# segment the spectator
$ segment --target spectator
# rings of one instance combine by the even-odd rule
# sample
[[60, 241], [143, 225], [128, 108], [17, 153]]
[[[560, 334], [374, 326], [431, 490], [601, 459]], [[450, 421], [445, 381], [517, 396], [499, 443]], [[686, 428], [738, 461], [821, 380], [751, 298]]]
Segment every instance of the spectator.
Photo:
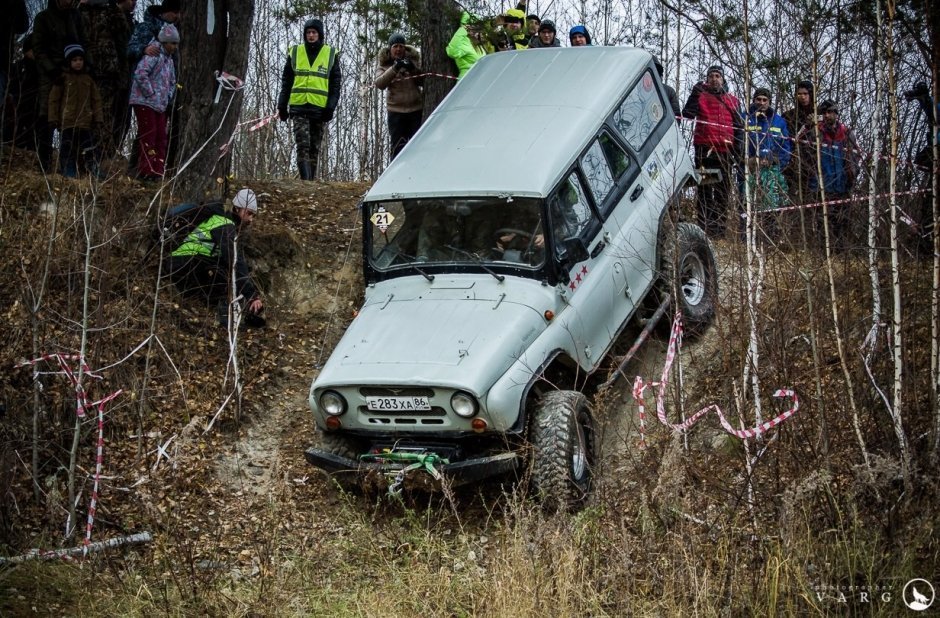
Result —
[[484, 41], [481, 25], [476, 18], [465, 12], [461, 15], [461, 25], [452, 37], [446, 48], [447, 55], [455, 61], [458, 71], [458, 80], [462, 79], [474, 64], [490, 51]]
[[[133, 10], [134, 0], [125, 0], [120, 5], [111, 0], [85, 0], [79, 8], [88, 45], [87, 50], [94, 63], [92, 67], [103, 104], [104, 124], [98, 140], [102, 156], [109, 159], [114, 156], [123, 140], [127, 115], [131, 67], [126, 52], [133, 26], [128, 13]], [[126, 9], [121, 5], [130, 5]]]
[[915, 84], [913, 88], [903, 93], [906, 102], [916, 101], [927, 122], [927, 144], [915, 155], [914, 164], [924, 167], [931, 168], [933, 161], [933, 147], [935, 143], [940, 144], [940, 130], [935, 129], [940, 111], [940, 103], [935, 105], [928, 86], [926, 82], [921, 81]]
[[526, 16], [526, 38], [529, 39], [536, 36], [538, 32], [541, 25], [541, 20], [539, 16], [535, 14], [530, 14]]
[[[245, 326], [262, 326], [266, 323], [262, 316], [264, 305], [260, 295], [250, 276], [250, 272], [242, 252], [237, 250], [237, 242], [241, 233], [248, 229], [258, 211], [258, 199], [251, 189], [240, 189], [232, 200], [232, 212], [226, 212], [221, 203], [209, 204], [205, 209], [205, 216], [171, 253], [167, 270], [172, 280], [184, 295], [202, 298], [211, 303], [217, 303], [220, 324], [228, 327], [228, 309], [231, 303], [237, 302], [245, 310], [244, 321]], [[233, 291], [230, 284], [234, 279], [235, 287]]]
[[[818, 174], [809, 180], [811, 190], [821, 190], [823, 202], [841, 201], [848, 198], [856, 181], [859, 167], [857, 143], [851, 130], [839, 120], [839, 107], [833, 100], [826, 100], [818, 107], [823, 119], [818, 123], [819, 145], [819, 167], [822, 172], [822, 186], [818, 180]], [[838, 251], [848, 247], [850, 222], [849, 218], [850, 204], [846, 203], [827, 204], [831, 243]]]
[[791, 200], [797, 204], [803, 204], [813, 200], [812, 193], [809, 189], [809, 181], [816, 173], [815, 132], [816, 120], [814, 93], [814, 87], [811, 81], [805, 80], [799, 82], [795, 89], [795, 106], [782, 114], [787, 126], [788, 132], [794, 142], [793, 152], [794, 156], [793, 163], [786, 168], [785, 175], [788, 183]]
[[304, 44], [290, 46], [282, 74], [281, 89], [277, 105], [279, 117], [283, 122], [293, 117], [293, 131], [296, 144], [298, 169], [301, 180], [313, 181], [316, 175], [320, 146], [322, 141], [324, 124], [332, 120], [339, 101], [341, 89], [341, 73], [338, 58], [339, 52], [325, 43], [324, 29], [321, 20], [311, 19], [304, 24]]
[[588, 31], [584, 25], [574, 25], [569, 32], [569, 41], [571, 47], [584, 46], [592, 46], [592, 40]]
[[[176, 24], [179, 20], [181, 12], [181, 0], [163, 0], [161, 4], [149, 6], [144, 14], [144, 20], [137, 24], [128, 43], [127, 52], [131, 65], [135, 66], [144, 55], [155, 57], [161, 54], [161, 46], [157, 41], [160, 31], [168, 24]], [[174, 53], [173, 60], [178, 71], [178, 54]]]
[[555, 24], [550, 20], [546, 19], [540, 23], [537, 34], [530, 39], [528, 46], [531, 49], [553, 47], [560, 47], [560, 42], [557, 38], [557, 34]]
[[759, 211], [779, 208], [786, 203], [787, 184], [782, 175], [782, 169], [788, 165], [791, 154], [791, 144], [785, 120], [771, 107], [771, 94], [768, 88], [756, 88], [746, 121], [747, 149], [747, 162], [751, 173], [749, 177], [749, 189], [754, 197], [755, 210]]
[[22, 42], [22, 58], [15, 63], [10, 82], [10, 99], [13, 104], [12, 114], [8, 109], [6, 114], [9, 130], [6, 137], [13, 140], [15, 147], [36, 151], [38, 146], [37, 121], [39, 110], [39, 72], [35, 59], [32, 42], [32, 35], [27, 35]]
[[139, 177], [144, 180], [159, 180], [165, 173], [168, 145], [167, 120], [168, 110], [172, 104], [176, 89], [176, 70], [172, 58], [178, 47], [180, 37], [176, 27], [168, 23], [161, 30], [158, 36], [161, 52], [156, 56], [145, 54], [138, 63], [133, 76], [129, 101], [134, 110], [138, 128], [137, 144], [138, 150], [137, 164]]
[[84, 45], [85, 41], [80, 17], [71, 0], [50, 0], [47, 8], [36, 15], [33, 27], [33, 49], [39, 72], [39, 80], [37, 130], [37, 147], [40, 166], [42, 170], [48, 169], [51, 163], [53, 130], [49, 123], [48, 102], [53, 83], [63, 74], [64, 59], [63, 50], [70, 44]]
[[64, 55], [68, 68], [52, 87], [48, 104], [48, 118], [52, 127], [60, 130], [59, 173], [68, 178], [75, 178], [78, 173], [78, 165], [81, 155], [85, 158], [84, 164], [90, 173], [98, 174], [98, 166], [95, 141], [93, 129], [101, 127], [103, 119], [101, 98], [94, 80], [86, 69], [84, 49], [76, 44], [71, 44], [64, 49]]
[[375, 86], [382, 90], [387, 90], [387, 118], [390, 141], [390, 159], [394, 159], [401, 150], [417, 131], [421, 124], [423, 112], [423, 78], [419, 77], [421, 73], [421, 61], [420, 52], [414, 47], [406, 44], [406, 38], [400, 33], [395, 33], [390, 36], [387, 47], [383, 47], [379, 52]]
[[677, 123], [679, 122], [679, 118], [681, 115], [681, 109], [676, 90], [665, 81], [664, 66], [658, 57], [654, 55], [653, 58], [654, 65], [658, 74], [662, 81], [668, 97], [670, 106]]
[[706, 70], [706, 81], [695, 85], [682, 111], [682, 117], [697, 120], [694, 131], [693, 140], [696, 167], [700, 169], [716, 170], [719, 176], [718, 181], [699, 185], [696, 198], [698, 222], [710, 237], [719, 238], [725, 234], [727, 208], [731, 192], [735, 150], [741, 146], [742, 118], [738, 99], [728, 92], [725, 83], [723, 69], [715, 64]]
[[29, 26], [29, 17], [24, 0], [4, 0], [2, 5], [4, 16], [3, 20], [0, 24], [0, 115], [5, 111], [5, 104], [12, 68], [12, 56], [16, 35], [26, 32]]
[[524, 11], [517, 8], [507, 10], [500, 18], [501, 23], [504, 30], [512, 42], [512, 46], [517, 50], [526, 49], [528, 41], [530, 37], [523, 28], [526, 18]]

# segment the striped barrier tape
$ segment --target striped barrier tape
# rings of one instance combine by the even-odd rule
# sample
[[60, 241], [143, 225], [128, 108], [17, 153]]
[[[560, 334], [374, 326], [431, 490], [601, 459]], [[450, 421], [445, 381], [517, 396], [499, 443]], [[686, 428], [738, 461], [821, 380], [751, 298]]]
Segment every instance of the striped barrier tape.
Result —
[[[82, 374], [99, 380], [104, 378], [92, 372], [81, 355], [57, 353], [43, 355], [34, 359], [19, 363], [15, 367], [19, 368], [29, 366], [35, 367], [38, 363], [54, 360], [59, 364], [61, 371], [55, 373], [65, 375], [73, 386], [76, 393], [76, 413], [78, 418], [85, 418], [87, 410], [96, 409], [97, 413], [98, 432], [96, 448], [96, 465], [91, 498], [87, 515], [84, 543], [85, 550], [82, 555], [87, 555], [87, 549], [90, 545], [93, 525], [98, 499], [104, 451], [104, 415], [105, 405], [122, 393], [122, 389], [117, 390], [97, 401], [89, 402], [86, 391], [77, 378], [75, 372], [67, 361], [77, 361]], [[33, 372], [38, 376], [40, 372]]]
[[709, 405], [694, 414], [681, 423], [673, 424], [667, 419], [665, 409], [665, 390], [668, 384], [669, 374], [681, 343], [682, 332], [681, 313], [677, 312], [668, 344], [666, 357], [661, 379], [657, 382], [645, 382], [641, 376], [636, 377], [632, 391], [632, 395], [639, 408], [638, 416], [640, 421], [641, 447], [645, 448], [645, 408], [644, 391], [650, 387], [658, 387], [655, 397], [658, 420], [664, 425], [677, 432], [685, 432], [713, 410], [717, 414], [722, 428], [728, 433], [741, 439], [749, 439], [760, 435], [779, 425], [795, 414], [799, 409], [799, 397], [792, 388], [782, 388], [775, 391], [773, 397], [790, 399], [792, 403], [791, 407], [774, 418], [749, 429], [735, 429], [728, 421], [716, 404]]

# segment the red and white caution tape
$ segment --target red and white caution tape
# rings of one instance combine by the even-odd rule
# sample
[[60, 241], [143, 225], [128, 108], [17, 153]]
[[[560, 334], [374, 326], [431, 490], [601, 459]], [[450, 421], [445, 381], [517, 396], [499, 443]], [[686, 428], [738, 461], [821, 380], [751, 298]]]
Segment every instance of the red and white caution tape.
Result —
[[103, 463], [104, 435], [104, 414], [105, 404], [118, 396], [123, 392], [119, 389], [96, 402], [98, 415], [98, 433], [96, 453], [96, 465], [94, 477], [92, 493], [87, 516], [83, 556], [87, 555], [88, 549], [91, 543], [92, 530], [98, 501], [100, 480]]
[[243, 124], [254, 123], [248, 129], [249, 132], [253, 132], [269, 124], [278, 118], [278, 114], [276, 112], [268, 116], [263, 117], [259, 119], [254, 119], [246, 121], [239, 124]]
[[220, 100], [221, 94], [223, 89], [226, 90], [236, 91], [244, 88], [245, 84], [243, 80], [224, 71], [215, 71], [215, 78], [219, 84], [216, 95], [214, 99], [214, 104], [218, 104]]
[[[82, 374], [99, 380], [103, 377], [92, 372], [83, 358], [79, 355], [58, 353], [46, 354], [34, 359], [20, 363], [16, 367], [34, 366], [41, 362], [55, 360], [59, 365], [61, 369], [60, 373], [68, 378], [76, 392], [76, 413], [79, 418], [84, 418], [88, 410], [97, 409], [98, 419], [98, 434], [96, 450], [96, 467], [94, 477], [92, 494], [87, 516], [84, 544], [87, 554], [87, 549], [91, 542], [91, 536], [98, 498], [104, 451], [104, 415], [105, 405], [122, 393], [120, 389], [95, 402], [88, 402], [87, 393], [77, 377], [74, 369], [69, 365], [69, 361], [77, 361]], [[38, 376], [38, 371], [33, 374]]]
[[726, 432], [741, 439], [753, 438], [764, 433], [780, 424], [795, 414], [799, 409], [799, 398], [793, 389], [787, 388], [779, 389], [772, 395], [777, 398], [790, 398], [792, 404], [790, 408], [776, 417], [750, 429], [735, 429], [727, 420], [717, 405], [713, 404], [700, 410], [681, 423], [673, 424], [667, 419], [664, 405], [666, 389], [672, 365], [678, 353], [682, 334], [681, 314], [677, 312], [668, 344], [665, 363], [660, 382], [645, 382], [642, 377], [637, 376], [634, 383], [632, 394], [639, 408], [641, 444], [645, 448], [645, 410], [644, 391], [649, 387], [658, 387], [656, 398], [657, 417], [660, 422], [674, 431], [682, 432], [688, 430], [713, 409], [718, 416], [720, 424]]

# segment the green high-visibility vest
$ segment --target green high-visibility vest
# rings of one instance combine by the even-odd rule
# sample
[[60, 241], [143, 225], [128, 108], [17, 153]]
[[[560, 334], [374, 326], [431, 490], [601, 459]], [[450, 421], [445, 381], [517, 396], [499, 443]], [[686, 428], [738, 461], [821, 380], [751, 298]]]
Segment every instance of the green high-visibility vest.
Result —
[[301, 106], [309, 104], [322, 108], [326, 108], [329, 86], [329, 75], [335, 60], [336, 52], [333, 48], [323, 44], [311, 67], [304, 45], [293, 45], [289, 50], [294, 76], [289, 102], [290, 106]]
[[220, 252], [210, 235], [214, 229], [226, 225], [234, 225], [233, 221], [227, 217], [219, 215], [212, 215], [194, 229], [177, 249], [172, 252], [171, 257], [192, 256], [217, 257]]

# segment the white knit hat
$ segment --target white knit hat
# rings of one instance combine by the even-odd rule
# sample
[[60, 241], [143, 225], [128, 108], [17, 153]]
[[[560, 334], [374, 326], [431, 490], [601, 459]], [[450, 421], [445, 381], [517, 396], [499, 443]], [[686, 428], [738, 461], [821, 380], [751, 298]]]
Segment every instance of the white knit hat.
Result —
[[252, 212], [257, 213], [258, 211], [258, 203], [256, 195], [252, 190], [246, 188], [238, 191], [233, 199], [233, 206], [236, 208], [245, 208]]

